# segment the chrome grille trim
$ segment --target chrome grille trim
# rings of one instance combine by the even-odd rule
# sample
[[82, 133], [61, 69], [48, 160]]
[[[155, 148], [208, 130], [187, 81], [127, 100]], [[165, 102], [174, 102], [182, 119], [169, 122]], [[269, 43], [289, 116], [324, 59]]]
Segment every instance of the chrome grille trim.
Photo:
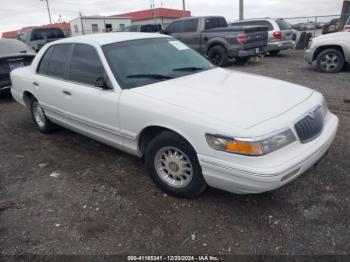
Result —
[[322, 107], [318, 107], [318, 108], [312, 111], [305, 117], [299, 121], [295, 124], [295, 129], [300, 141], [303, 143], [305, 143], [309, 142], [313, 140], [317, 137], [319, 136], [323, 129], [324, 123], [324, 119], [322, 109]]

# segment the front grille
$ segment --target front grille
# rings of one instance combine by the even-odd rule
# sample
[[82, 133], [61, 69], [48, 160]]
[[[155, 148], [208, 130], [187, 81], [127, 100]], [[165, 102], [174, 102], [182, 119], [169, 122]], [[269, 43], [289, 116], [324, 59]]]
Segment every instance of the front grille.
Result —
[[323, 128], [324, 123], [324, 119], [321, 106], [304, 118], [295, 124], [295, 128], [299, 138], [302, 143], [306, 143], [316, 138], [321, 132]]

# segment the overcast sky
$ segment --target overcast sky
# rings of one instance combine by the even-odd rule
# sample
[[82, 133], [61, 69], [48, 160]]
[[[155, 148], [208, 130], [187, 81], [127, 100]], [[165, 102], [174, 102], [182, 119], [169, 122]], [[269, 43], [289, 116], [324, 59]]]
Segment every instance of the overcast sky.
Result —
[[[340, 14], [342, 4], [343, 0], [245, 0], [245, 15], [247, 18], [260, 17], [288, 17], [303, 16], [326, 15]], [[79, 11], [84, 15], [111, 15], [120, 13], [140, 10], [149, 8], [150, 4], [150, 0], [49, 0], [53, 21], [57, 22], [60, 14], [62, 21], [68, 22], [79, 15]], [[0, 0], [0, 33], [6, 31], [19, 29], [25, 26], [47, 24], [49, 21], [45, 1], [37, 0]], [[229, 20], [235, 20], [238, 16], [238, 0], [186, 0], [186, 9], [191, 10], [193, 15], [223, 15]], [[181, 9], [182, 5], [182, 0], [155, 0], [156, 7], [160, 6]]]

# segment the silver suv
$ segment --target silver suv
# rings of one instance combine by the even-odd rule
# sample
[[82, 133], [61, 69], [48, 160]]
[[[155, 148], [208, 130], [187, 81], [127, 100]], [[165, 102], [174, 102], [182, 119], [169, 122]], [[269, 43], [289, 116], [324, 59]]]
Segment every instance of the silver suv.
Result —
[[265, 18], [263, 19], [253, 19], [237, 21], [229, 25], [234, 26], [243, 26], [241, 25], [250, 26], [264, 26], [268, 27], [268, 36], [269, 34], [268, 41], [267, 52], [274, 56], [278, 54], [280, 51], [284, 50], [293, 49], [295, 44], [293, 39], [295, 39], [294, 32], [290, 25], [286, 21], [282, 19], [275, 19]]

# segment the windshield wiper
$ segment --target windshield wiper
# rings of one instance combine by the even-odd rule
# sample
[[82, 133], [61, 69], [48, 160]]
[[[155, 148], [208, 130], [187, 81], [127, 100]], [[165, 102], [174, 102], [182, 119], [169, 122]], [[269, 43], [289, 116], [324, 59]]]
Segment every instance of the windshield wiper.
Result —
[[173, 79], [173, 77], [159, 74], [137, 74], [133, 75], [129, 75], [125, 77], [128, 78], [145, 78], [158, 80], [159, 78], [159, 80], [168, 79]]
[[171, 70], [174, 71], [190, 71], [188, 72], [197, 71], [201, 71], [205, 69], [206, 68], [200, 67], [184, 67], [182, 68], [178, 68]]

